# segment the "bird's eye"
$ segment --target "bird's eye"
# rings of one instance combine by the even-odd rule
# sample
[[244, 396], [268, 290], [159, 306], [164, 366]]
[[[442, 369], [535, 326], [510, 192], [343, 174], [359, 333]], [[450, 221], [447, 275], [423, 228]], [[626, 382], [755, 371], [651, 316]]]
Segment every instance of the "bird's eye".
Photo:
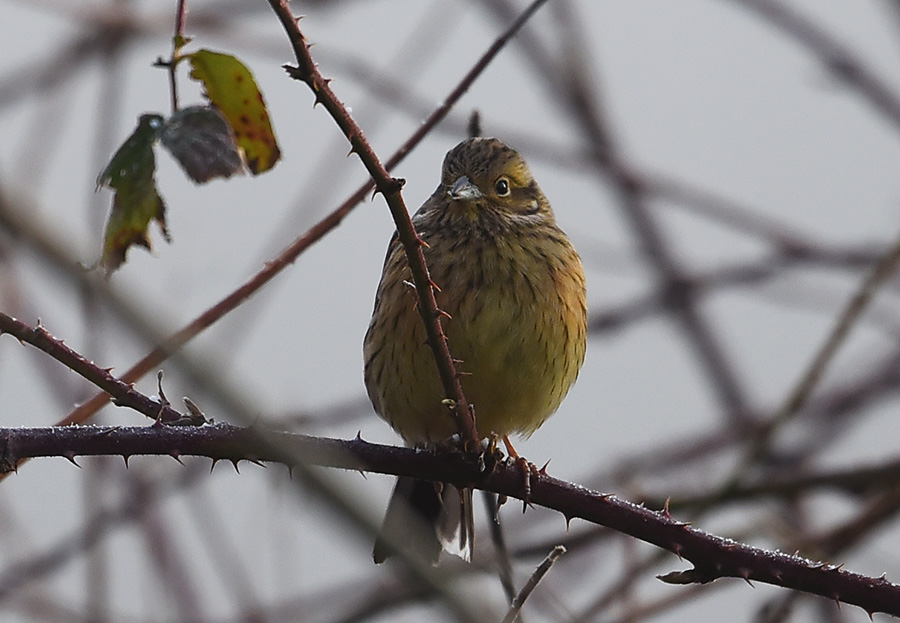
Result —
[[498, 196], [504, 197], [510, 195], [510, 188], [509, 181], [504, 177], [500, 177], [495, 183], [494, 189]]

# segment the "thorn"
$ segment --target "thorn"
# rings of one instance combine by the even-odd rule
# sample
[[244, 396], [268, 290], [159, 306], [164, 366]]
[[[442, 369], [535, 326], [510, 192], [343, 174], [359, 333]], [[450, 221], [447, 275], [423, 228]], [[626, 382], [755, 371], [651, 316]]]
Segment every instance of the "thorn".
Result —
[[[531, 494], [531, 471], [530, 466], [527, 461], [520, 459], [520, 463], [524, 476], [524, 501], [526, 505], [529, 503]], [[525, 510], [523, 506], [523, 515]]]
[[130, 455], [124, 454], [123, 453], [122, 457], [124, 461], [126, 469], [130, 468], [129, 467], [129, 463]]
[[70, 452], [64, 452], [62, 456], [68, 460], [74, 465], [79, 468], [81, 468], [81, 466], [76, 462], [75, 457], [76, 456], [74, 452], [68, 451]]
[[220, 459], [218, 458], [212, 458], [211, 468], [210, 469], [210, 473], [212, 473], [217, 463]]
[[236, 473], [240, 474], [239, 467], [239, 463], [240, 459], [231, 459], [231, 461], [236, 472]]
[[671, 518], [669, 507], [671, 497], [667, 497], [664, 504], [664, 507], [661, 512], [661, 515], [666, 518]]
[[749, 578], [750, 574], [750, 571], [746, 569], [739, 569], [738, 574], [746, 583], [752, 587], [755, 587], [752, 583]]
[[163, 370], [161, 369], [157, 371], [158, 390], [158, 394], [161, 403], [163, 407], [167, 407], [171, 404], [164, 392], [162, 384], [163, 382]]
[[287, 465], [287, 468], [289, 473], [289, 477], [292, 481], [293, 477], [293, 473], [295, 466], [296, 465]]
[[267, 465], [266, 465], [259, 460], [255, 458], [249, 457], [245, 458], [245, 459], [253, 464], [265, 469], [267, 469]]
[[833, 600], [834, 600], [836, 605], [839, 610], [841, 609], [841, 602], [839, 598], [839, 595], [835, 594], [831, 596]]
[[436, 311], [436, 315], [439, 317], [444, 317], [448, 319], [452, 320], [452, 316], [447, 312], [443, 309], [437, 308]]
[[542, 466], [538, 472], [541, 475], [547, 476], [547, 468], [549, 464], [552, 459], [548, 459], [546, 463]]
[[433, 280], [429, 279], [429, 283], [432, 288], [439, 293], [443, 291], [441, 289]]
[[361, 430], [358, 430], [358, 431], [355, 438], [356, 441], [363, 441], [362, 437], [361, 436]]
[[776, 580], [781, 581], [783, 580], [783, 575], [781, 571], [777, 570], [776, 570], [774, 571], [773, 572], [773, 576]]
[[677, 557], [678, 555], [679, 560], [683, 560], [682, 553], [682, 545], [679, 543], [674, 543], [671, 547], [671, 551], [676, 554]]
[[182, 465], [184, 465], [180, 457], [180, 452], [177, 450], [173, 450], [169, 451], [169, 456], [171, 456], [171, 457]]
[[[417, 240], [418, 244], [427, 249], [428, 249], [432, 248], [430, 246], [424, 239], [417, 235]], [[439, 288], [438, 291], [440, 291]]]
[[564, 514], [564, 516], [566, 524], [566, 532], [568, 533], [570, 529], [570, 525], [573, 518], [573, 516], [566, 514]]

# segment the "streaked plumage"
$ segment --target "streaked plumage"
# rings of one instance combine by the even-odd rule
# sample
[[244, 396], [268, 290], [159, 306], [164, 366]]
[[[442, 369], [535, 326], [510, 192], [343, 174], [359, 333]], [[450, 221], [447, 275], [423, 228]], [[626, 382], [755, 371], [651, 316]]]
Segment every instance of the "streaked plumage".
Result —
[[[476, 138], [461, 142], [444, 157], [441, 184], [412, 218], [417, 232], [427, 245], [423, 250], [432, 279], [441, 289], [435, 294], [439, 307], [451, 316], [442, 322], [453, 357], [459, 360], [464, 392], [475, 410], [477, 429], [481, 435], [532, 434], [558, 407], [577, 376], [585, 355], [586, 329], [585, 283], [580, 259], [563, 231], [557, 227], [551, 207], [518, 153], [496, 139]], [[390, 245], [376, 297], [372, 319], [364, 341], [365, 383], [374, 408], [411, 445], [443, 441], [457, 432], [454, 423], [441, 399], [445, 398], [418, 311], [406, 257], [395, 235]], [[464, 499], [464, 519], [471, 513], [471, 504]], [[472, 545], [470, 537], [462, 549]]]

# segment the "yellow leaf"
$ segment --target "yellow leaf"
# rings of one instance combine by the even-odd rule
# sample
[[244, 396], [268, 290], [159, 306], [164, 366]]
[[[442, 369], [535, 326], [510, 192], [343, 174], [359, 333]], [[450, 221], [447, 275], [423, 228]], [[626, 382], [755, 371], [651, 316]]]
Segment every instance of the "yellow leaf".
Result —
[[206, 96], [222, 113], [232, 130], [238, 145], [244, 153], [248, 168], [255, 175], [271, 169], [281, 156], [263, 97], [249, 69], [233, 56], [203, 49], [186, 56], [192, 65], [191, 77], [203, 84]]

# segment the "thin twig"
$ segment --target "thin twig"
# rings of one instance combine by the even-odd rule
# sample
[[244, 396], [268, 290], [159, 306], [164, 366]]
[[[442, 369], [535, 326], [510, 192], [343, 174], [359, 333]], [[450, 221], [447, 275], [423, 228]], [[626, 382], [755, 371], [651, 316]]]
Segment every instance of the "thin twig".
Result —
[[528, 598], [559, 557], [566, 552], [565, 547], [557, 544], [535, 570], [529, 579], [516, 596], [502, 623], [513, 623], [518, 620], [521, 609]]
[[177, 67], [181, 48], [184, 46], [185, 40], [184, 34], [187, 10], [187, 5], [186, 0], [178, 0], [176, 11], [175, 29], [172, 42], [172, 54], [167, 64], [169, 79], [172, 110], [173, 114], [178, 111], [179, 107], [177, 84]]
[[399, 240], [405, 250], [418, 300], [417, 307], [425, 328], [428, 343], [433, 353], [445, 394], [456, 405], [451, 411], [457, 423], [457, 428], [465, 444], [473, 449], [477, 446], [478, 441], [473, 412], [464, 394], [458, 373], [441, 324], [441, 315], [436, 302], [434, 285], [424, 259], [423, 244], [415, 230], [401, 193], [403, 181], [392, 177], [369, 144], [362, 130], [331, 89], [328, 80], [323, 77], [309, 51], [310, 45], [299, 28], [298, 22], [284, 0], [270, 0], [270, 4], [281, 22], [291, 42], [298, 65], [294, 68], [286, 67], [293, 77], [307, 84], [315, 96], [315, 103], [323, 105], [351, 144], [351, 151], [359, 156], [378, 189], [387, 202], [396, 227]]
[[[455, 404], [452, 413], [457, 423], [457, 428], [466, 446], [475, 449], [479, 441], [474, 414], [465, 396], [441, 323], [441, 314], [435, 298], [434, 285], [426, 265], [422, 248], [423, 243], [416, 233], [401, 193], [403, 181], [392, 178], [368, 142], [362, 130], [331, 89], [329, 81], [322, 76], [309, 51], [310, 46], [285, 0], [270, 0], [270, 4], [281, 22], [292, 44], [298, 65], [288, 69], [292, 76], [306, 83], [314, 93], [316, 104], [322, 104], [351, 143], [351, 151], [359, 156], [374, 182], [377, 189], [385, 198], [397, 229], [398, 238], [405, 251], [418, 298], [418, 309], [426, 331], [428, 343], [433, 353], [445, 394]], [[516, 24], [522, 24], [547, 0], [537, 0], [516, 20]], [[507, 41], [502, 37], [492, 46], [498, 49]]]
[[483, 499], [488, 514], [491, 536], [494, 546], [497, 566], [500, 582], [509, 603], [513, 603], [516, 594], [510, 557], [499, 512], [497, 495], [489, 492], [483, 492]]
[[838, 317], [834, 327], [822, 345], [798, 382], [788, 396], [775, 416], [755, 433], [747, 453], [726, 484], [725, 489], [737, 485], [748, 471], [748, 467], [757, 461], [765, 451], [774, 434], [797, 415], [803, 407], [844, 341], [883, 284], [892, 276], [900, 263], [900, 237], [892, 247], [871, 270]]
[[63, 342], [55, 338], [41, 325], [32, 327], [0, 311], [0, 335], [6, 333], [41, 350], [100, 388], [115, 400], [117, 404], [131, 408], [154, 420], [173, 421], [180, 419], [182, 415], [166, 405], [155, 401], [134, 389], [134, 387], [112, 376], [109, 369], [103, 369], [70, 348]]

